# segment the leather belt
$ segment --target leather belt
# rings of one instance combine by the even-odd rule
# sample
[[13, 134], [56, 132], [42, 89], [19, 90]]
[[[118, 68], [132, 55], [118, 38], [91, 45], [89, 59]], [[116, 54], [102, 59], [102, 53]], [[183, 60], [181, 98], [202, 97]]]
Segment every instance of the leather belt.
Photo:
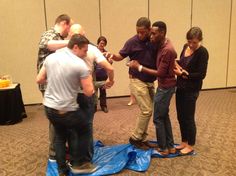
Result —
[[65, 111], [57, 110], [57, 113], [60, 115], [66, 114], [68, 111]]

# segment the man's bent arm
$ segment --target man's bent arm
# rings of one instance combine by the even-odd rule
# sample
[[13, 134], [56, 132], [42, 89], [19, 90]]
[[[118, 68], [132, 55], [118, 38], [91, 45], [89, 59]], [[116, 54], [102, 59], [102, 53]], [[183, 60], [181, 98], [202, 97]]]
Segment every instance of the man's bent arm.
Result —
[[87, 96], [92, 96], [94, 92], [94, 87], [92, 79], [92, 77], [90, 74], [88, 77], [84, 78], [81, 79], [81, 84], [83, 91], [83, 93]]
[[114, 55], [110, 58], [115, 61], [120, 61], [124, 59], [120, 54], [112, 54]]
[[105, 86], [107, 87], [105, 88], [110, 88], [114, 83], [114, 69], [110, 63], [106, 60], [99, 62], [98, 64], [103, 68], [106, 70], [108, 77], [108, 81], [107, 81]]
[[56, 50], [67, 46], [68, 42], [68, 40], [50, 40], [49, 42], [48, 40], [47, 47], [50, 51], [56, 51]]

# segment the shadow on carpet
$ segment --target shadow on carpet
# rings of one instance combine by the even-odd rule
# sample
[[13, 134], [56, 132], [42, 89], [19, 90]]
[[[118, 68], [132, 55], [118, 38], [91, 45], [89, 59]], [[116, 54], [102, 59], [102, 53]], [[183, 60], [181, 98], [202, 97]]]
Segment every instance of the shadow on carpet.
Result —
[[[113, 146], [104, 146], [101, 141], [96, 141], [94, 144], [94, 152], [93, 163], [97, 165], [99, 167], [98, 168], [94, 173], [90, 174], [74, 174], [70, 173], [70, 176], [77, 176], [81, 175], [85, 176], [101, 176], [113, 174], [120, 172], [123, 169], [129, 169], [134, 171], [143, 172], [147, 170], [150, 164], [151, 158], [152, 157], [164, 158], [160, 153], [159, 154], [156, 150], [150, 149], [145, 151], [143, 150], [138, 149], [134, 147], [130, 144], [125, 144]], [[48, 161], [46, 176], [58, 176], [57, 163], [55, 162]], [[181, 155], [177, 153], [175, 154], [170, 154], [167, 156], [165, 158], [169, 158], [181, 156]], [[197, 154], [193, 152], [188, 155], [194, 155]]]

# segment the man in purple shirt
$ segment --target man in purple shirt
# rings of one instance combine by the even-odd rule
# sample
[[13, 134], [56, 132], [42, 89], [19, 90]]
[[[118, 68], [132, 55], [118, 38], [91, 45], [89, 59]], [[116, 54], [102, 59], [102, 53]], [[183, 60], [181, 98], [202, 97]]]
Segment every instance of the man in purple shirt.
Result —
[[167, 29], [165, 23], [161, 21], [157, 21], [152, 25], [151, 34], [151, 42], [155, 44], [158, 49], [158, 53], [156, 59], [156, 64], [157, 70], [148, 68], [140, 63], [133, 61], [130, 63], [130, 67], [140, 71], [147, 74], [154, 75], [157, 77], [158, 85], [155, 97], [154, 98], [154, 116], [153, 121], [155, 125], [156, 129], [156, 134], [158, 145], [158, 149], [157, 147], [158, 152], [165, 156], [171, 153], [175, 153], [176, 151], [174, 147], [174, 142], [172, 132], [171, 122], [169, 116], [169, 107], [172, 96], [175, 91], [176, 80], [174, 72], [175, 60], [177, 58], [177, 54], [170, 40], [165, 37]]
[[[131, 93], [135, 96], [136, 99], [141, 112], [137, 120], [135, 128], [129, 140], [129, 142], [138, 148], [146, 150], [149, 149], [150, 145], [146, 140], [148, 127], [149, 122], [152, 115], [153, 102], [154, 92], [154, 86], [153, 82], [155, 81], [156, 77], [152, 75], [146, 73], [142, 73], [138, 70], [130, 68], [129, 73], [131, 77], [130, 82]], [[150, 30], [151, 24], [149, 19], [145, 17], [142, 17], [137, 20], [136, 27], [137, 34], [128, 40], [118, 54], [114, 54], [112, 58], [113, 60], [118, 61], [122, 60], [127, 57], [129, 57], [131, 61], [136, 60], [144, 66], [148, 68], [155, 69], [156, 67], [155, 61], [156, 51], [153, 45], [149, 40], [150, 34]]]

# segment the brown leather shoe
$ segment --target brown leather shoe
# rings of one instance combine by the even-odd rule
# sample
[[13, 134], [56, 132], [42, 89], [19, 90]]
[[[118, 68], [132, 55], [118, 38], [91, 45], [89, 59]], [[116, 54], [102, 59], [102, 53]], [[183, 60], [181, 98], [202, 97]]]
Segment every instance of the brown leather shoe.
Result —
[[136, 148], [144, 150], [148, 150], [150, 148], [148, 146], [144, 144], [141, 140], [135, 140], [130, 137], [129, 140], [130, 144], [134, 145]]
[[168, 149], [164, 150], [159, 150], [161, 149], [157, 150], [162, 156], [167, 157], [165, 156], [169, 155], [169, 150]]
[[168, 150], [170, 154], [175, 154], [176, 153], [176, 149], [173, 147], [174, 148], [169, 148]]

